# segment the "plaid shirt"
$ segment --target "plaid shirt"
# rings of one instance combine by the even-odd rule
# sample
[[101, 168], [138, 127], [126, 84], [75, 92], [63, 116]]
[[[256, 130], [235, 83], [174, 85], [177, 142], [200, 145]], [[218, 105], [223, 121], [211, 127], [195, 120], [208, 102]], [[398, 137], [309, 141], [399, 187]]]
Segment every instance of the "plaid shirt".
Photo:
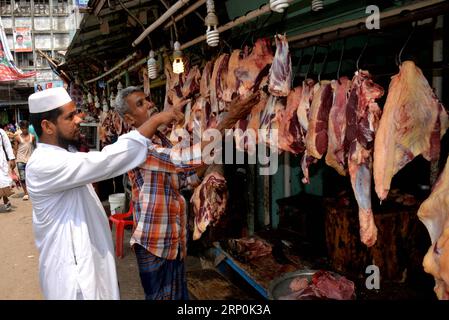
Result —
[[199, 145], [186, 149], [174, 148], [167, 138], [159, 134], [159, 141], [155, 138], [149, 149], [146, 161], [138, 167], [128, 172], [132, 187], [132, 199], [134, 207], [134, 228], [130, 243], [132, 247], [136, 242], [154, 255], [165, 259], [174, 260], [179, 254], [182, 259], [186, 256], [186, 236], [187, 228], [186, 205], [184, 198], [178, 190], [199, 185], [200, 181], [194, 170], [200, 164], [201, 150]]

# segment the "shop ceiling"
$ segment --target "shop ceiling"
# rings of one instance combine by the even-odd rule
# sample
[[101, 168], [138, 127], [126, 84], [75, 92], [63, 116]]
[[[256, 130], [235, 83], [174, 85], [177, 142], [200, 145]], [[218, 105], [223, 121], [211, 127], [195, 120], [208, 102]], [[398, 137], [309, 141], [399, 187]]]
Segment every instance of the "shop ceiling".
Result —
[[[255, 38], [263, 36], [272, 36], [276, 33], [286, 33], [291, 41], [291, 48], [302, 48], [367, 31], [362, 22], [367, 16], [366, 7], [373, 4], [378, 5], [382, 12], [395, 12], [400, 13], [386, 19], [391, 24], [399, 19], [407, 21], [438, 15], [449, 10], [448, 1], [429, 0], [411, 1], [385, 1], [361, 0], [357, 1], [331, 0], [326, 1], [324, 10], [317, 12], [311, 11], [311, 0], [294, 0], [284, 14], [274, 13], [268, 10], [263, 14], [240, 25], [230, 28], [220, 34], [222, 40], [218, 48], [209, 48], [204, 41], [194, 41], [205, 34], [204, 18], [206, 14], [205, 1], [191, 0], [90, 0], [86, 13], [66, 53], [66, 62], [59, 67], [72, 76], [76, 76], [83, 82], [100, 76], [122, 61], [129, 58], [120, 68], [101, 79], [109, 80], [134, 63], [145, 60], [150, 49], [157, 50], [164, 48], [170, 53], [174, 41], [179, 40], [181, 44], [190, 47], [183, 51], [203, 59], [207, 59], [223, 51], [241, 47], [245, 44], [250, 44]], [[248, 1], [236, 0], [216, 1], [215, 5], [220, 27], [229, 24], [252, 11], [261, 8], [267, 4], [269, 0], [254, 0]], [[138, 44], [133, 46], [139, 36], [168, 10], [166, 9], [181, 1], [186, 3], [164, 23], [153, 31]], [[428, 2], [427, 11], [420, 15], [400, 10], [409, 7], [418, 6]], [[190, 8], [196, 9], [189, 14], [180, 15]], [[323, 30], [328, 30], [328, 34], [323, 34]], [[336, 26], [341, 26], [341, 30], [337, 30]], [[359, 20], [358, 24], [350, 23]], [[178, 18], [173, 25], [173, 19]]]

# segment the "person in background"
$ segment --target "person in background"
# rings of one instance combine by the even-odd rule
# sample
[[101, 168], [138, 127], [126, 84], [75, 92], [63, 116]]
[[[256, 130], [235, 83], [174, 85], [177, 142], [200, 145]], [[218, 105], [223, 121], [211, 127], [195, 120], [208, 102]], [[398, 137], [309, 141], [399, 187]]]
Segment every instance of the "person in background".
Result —
[[[146, 161], [134, 169], [128, 172], [132, 187], [132, 195], [134, 227], [130, 243], [136, 256], [142, 286], [144, 290], [146, 300], [188, 300], [188, 295], [185, 268], [185, 260], [187, 253], [187, 229], [186, 202], [179, 190], [195, 187], [200, 184], [200, 178], [205, 172], [207, 168], [202, 162], [201, 155], [204, 148], [213, 141], [203, 141], [186, 150], [172, 145], [167, 137], [157, 132], [149, 149]], [[150, 102], [146, 100], [144, 92], [139, 87], [129, 87], [120, 91], [116, 98], [116, 110], [129, 126], [136, 127], [158, 115], [158, 109]], [[225, 119], [218, 125], [217, 130], [223, 133], [224, 129], [232, 127], [238, 119], [234, 118], [234, 114], [231, 110]], [[248, 110], [257, 103], [255, 96], [250, 96], [241, 108], [232, 104], [229, 109], [233, 110], [248, 108]]]
[[11, 204], [8, 197], [13, 194], [11, 186], [13, 182], [10, 176], [10, 170], [14, 170], [15, 166], [15, 158], [9, 138], [6, 132], [2, 129], [0, 129], [0, 141], [1, 145], [0, 158], [0, 196], [2, 197], [4, 205], [4, 209], [7, 211], [11, 211]]
[[70, 300], [119, 299], [119, 290], [116, 271], [114, 249], [108, 220], [104, 209], [93, 188], [92, 183], [123, 174], [146, 160], [150, 139], [160, 125], [165, 125], [182, 120], [182, 112], [175, 110], [164, 112], [144, 123], [135, 130], [121, 136], [117, 142], [106, 147], [102, 151], [78, 152], [71, 147], [79, 141], [81, 118], [77, 117], [76, 106], [65, 89], [58, 87], [34, 93], [28, 99], [30, 119], [39, 137], [39, 141], [26, 166], [26, 184], [33, 207], [33, 228], [36, 246], [39, 253], [39, 269], [40, 283], [45, 299]]
[[17, 168], [19, 173], [20, 182], [22, 187], [24, 191], [24, 195], [22, 199], [25, 201], [29, 199], [29, 197], [26, 186], [25, 171], [26, 165], [30, 157], [36, 146], [36, 142], [33, 135], [28, 132], [29, 123], [25, 119], [19, 122], [20, 133], [15, 136], [13, 145]]
[[36, 131], [35, 131], [33, 126], [31, 123], [28, 128], [28, 132], [33, 135], [36, 142], [36, 143], [39, 142], [39, 141]]

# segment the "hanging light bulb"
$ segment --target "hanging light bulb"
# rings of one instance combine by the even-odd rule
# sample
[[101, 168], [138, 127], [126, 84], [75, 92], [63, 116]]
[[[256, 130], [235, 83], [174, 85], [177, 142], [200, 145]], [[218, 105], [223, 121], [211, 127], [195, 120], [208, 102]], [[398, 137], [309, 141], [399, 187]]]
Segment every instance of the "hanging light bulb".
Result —
[[123, 88], [123, 86], [120, 81], [119, 81], [117, 85], [117, 89], [119, 93]]
[[148, 73], [149, 79], [155, 79], [158, 77], [158, 73], [157, 66], [155, 58], [154, 59], [155, 54], [153, 50], [151, 50], [149, 54], [149, 58], [147, 62], [148, 68]]
[[324, 1], [322, 0], [313, 0], [311, 4], [311, 7], [312, 11], [319, 11], [323, 9], [324, 7]]
[[114, 92], [111, 92], [110, 99], [110, 104], [111, 108], [115, 108], [115, 97]]
[[181, 52], [180, 48], [180, 44], [177, 40], [174, 44], [174, 52], [173, 56], [174, 60], [173, 65], [173, 72], [176, 74], [180, 74], [184, 72], [184, 67], [182, 50]]
[[91, 93], [89, 91], [87, 97], [87, 101], [89, 104], [93, 103], [93, 98]]
[[95, 95], [95, 99], [94, 97], [95, 100], [95, 104], [94, 102], [95, 108], [100, 108], [100, 104], [99, 99], [97, 95]]
[[218, 45], [219, 43], [219, 32], [217, 29], [218, 23], [218, 19], [215, 13], [215, 8], [214, 1], [212, 0], [207, 0], [207, 13], [208, 13], [205, 20], [205, 25], [207, 26], [206, 37], [206, 41], [209, 46], [214, 47]]
[[282, 13], [283, 13], [286, 8], [289, 7], [289, 2], [292, 0], [270, 0], [270, 9], [275, 12]]

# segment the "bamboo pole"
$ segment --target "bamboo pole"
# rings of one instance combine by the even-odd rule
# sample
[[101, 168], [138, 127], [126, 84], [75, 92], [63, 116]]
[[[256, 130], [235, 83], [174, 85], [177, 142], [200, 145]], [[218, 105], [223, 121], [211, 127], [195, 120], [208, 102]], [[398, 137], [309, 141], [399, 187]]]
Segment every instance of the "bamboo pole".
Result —
[[128, 57], [124, 60], [103, 74], [95, 78], [89, 80], [84, 82], [87, 84], [94, 82], [110, 74], [122, 66], [130, 61], [136, 57], [137, 53], [135, 52], [130, 56]]
[[[267, 4], [258, 9], [254, 10], [250, 12], [246, 15], [238, 18], [237, 19], [226, 24], [218, 28], [218, 32], [221, 33], [226, 31], [246, 22], [256, 18], [262, 15], [270, 12], [270, 6]], [[188, 48], [205, 40], [206, 40], [206, 35], [203, 35], [186, 43], [182, 45], [180, 49], [183, 50]]]
[[174, 22], [172, 21], [171, 21], [164, 26], [164, 29], [167, 29], [174, 24], [175, 21], [176, 22], [180, 20], [188, 15], [204, 4], [207, 1], [205, 0], [200, 0], [188, 8], [183, 12], [176, 17], [175, 16]]
[[177, 2], [171, 7], [158, 19], [151, 25], [146, 29], [144, 31], [132, 44], [133, 47], [136, 47], [142, 40], [163, 23], [181, 8], [189, 2], [189, 0], [180, 0]]

